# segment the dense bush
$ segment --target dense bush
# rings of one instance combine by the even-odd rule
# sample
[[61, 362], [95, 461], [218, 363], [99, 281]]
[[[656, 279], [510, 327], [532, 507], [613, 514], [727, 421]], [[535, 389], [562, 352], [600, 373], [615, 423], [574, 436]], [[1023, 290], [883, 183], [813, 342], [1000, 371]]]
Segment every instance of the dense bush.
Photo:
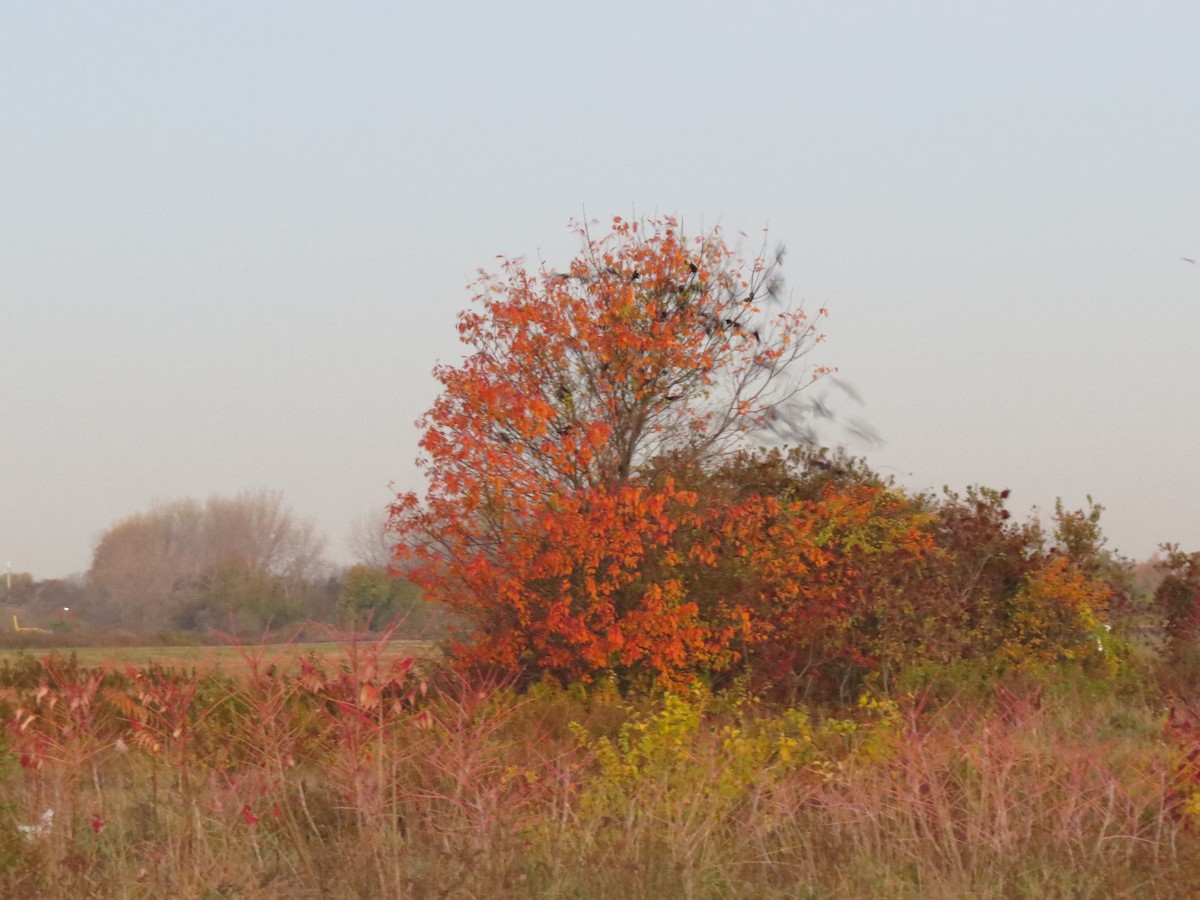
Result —
[[1087, 513], [1057, 509], [1052, 535], [1035, 522], [1017, 522], [1005, 507], [1008, 492], [977, 488], [966, 492], [911, 496], [854, 459], [808, 449], [742, 452], [709, 471], [660, 459], [631, 497], [575, 494], [531, 522], [495, 587], [511, 603], [492, 607], [487, 624], [456, 649], [460, 662], [495, 665], [528, 678], [551, 674], [564, 683], [613, 672], [625, 686], [650, 678], [671, 685], [701, 675], [723, 685], [747, 676], [759, 688], [787, 697], [854, 699], [867, 682], [886, 688], [914, 667], [977, 660], [997, 671], [1071, 661], [1095, 669], [1115, 666], [1118, 647], [1104, 624], [1108, 601], [1120, 591], [1128, 565], [1103, 550], [1096, 507]]

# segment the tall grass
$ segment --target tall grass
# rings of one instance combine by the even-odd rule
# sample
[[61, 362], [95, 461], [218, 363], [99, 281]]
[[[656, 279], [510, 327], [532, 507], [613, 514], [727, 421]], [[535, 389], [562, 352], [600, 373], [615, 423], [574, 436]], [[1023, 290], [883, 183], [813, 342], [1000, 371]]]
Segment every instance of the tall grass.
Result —
[[945, 700], [926, 695], [871, 699], [850, 710], [782, 709], [733, 692], [716, 698], [703, 688], [657, 697], [623, 698], [608, 686], [516, 692], [501, 679], [468, 681], [439, 669], [393, 658], [385, 634], [370, 642], [347, 641], [339, 658], [298, 655], [286, 647], [244, 647], [237, 675], [157, 667], [92, 668], [56, 657], [0, 663], [0, 708], [8, 741], [0, 765], [0, 893], [6, 896], [119, 897], [1015, 897], [1179, 897], [1200, 887], [1200, 845], [1195, 834], [1194, 730], [1168, 723], [1165, 703], [1151, 691], [1125, 697], [1106, 686], [1051, 690], [1031, 684]]

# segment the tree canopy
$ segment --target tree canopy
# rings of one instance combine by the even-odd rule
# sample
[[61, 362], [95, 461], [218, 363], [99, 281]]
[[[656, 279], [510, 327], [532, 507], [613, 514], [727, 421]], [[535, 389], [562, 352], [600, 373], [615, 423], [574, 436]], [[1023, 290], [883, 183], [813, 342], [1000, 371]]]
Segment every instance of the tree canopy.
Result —
[[[391, 523], [400, 540], [397, 557], [428, 597], [459, 611], [474, 627], [474, 653], [510, 664], [526, 659], [556, 670], [570, 670], [582, 656], [590, 667], [647, 665], [663, 671], [692, 656], [708, 658], [720, 652], [719, 629], [700, 621], [696, 605], [683, 595], [670, 540], [696, 505], [696, 495], [674, 476], [715, 466], [758, 432], [784, 434], [795, 425], [797, 393], [828, 370], [803, 364], [803, 358], [823, 336], [818, 327], [824, 309], [811, 316], [780, 297], [780, 254], [745, 259], [733, 252], [716, 229], [688, 238], [673, 218], [633, 222], [615, 219], [609, 232], [596, 238], [585, 225], [574, 226], [583, 250], [564, 271], [503, 258], [498, 273], [481, 273], [472, 309], [459, 316], [459, 335], [470, 351], [462, 363], [435, 369], [444, 391], [421, 422], [427, 492], [397, 497]], [[659, 578], [647, 578], [651, 557], [669, 563]]]

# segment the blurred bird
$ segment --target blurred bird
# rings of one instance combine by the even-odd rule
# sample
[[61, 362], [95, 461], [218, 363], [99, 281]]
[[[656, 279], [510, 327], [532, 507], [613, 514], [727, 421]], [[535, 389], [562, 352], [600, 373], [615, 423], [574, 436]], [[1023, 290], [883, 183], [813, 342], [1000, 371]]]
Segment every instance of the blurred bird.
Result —
[[1196, 260], [1194, 258], [1182, 257], [1181, 256], [1181, 260], [1190, 263], [1194, 265], [1196, 264]]

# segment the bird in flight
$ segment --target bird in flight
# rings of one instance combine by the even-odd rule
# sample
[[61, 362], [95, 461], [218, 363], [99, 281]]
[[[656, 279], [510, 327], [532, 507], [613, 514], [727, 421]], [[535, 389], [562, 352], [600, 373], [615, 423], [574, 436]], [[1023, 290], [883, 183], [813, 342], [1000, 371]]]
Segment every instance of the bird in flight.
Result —
[[1185, 257], [1181, 257], [1181, 260], [1195, 265], [1197, 261], [1193, 258]]

